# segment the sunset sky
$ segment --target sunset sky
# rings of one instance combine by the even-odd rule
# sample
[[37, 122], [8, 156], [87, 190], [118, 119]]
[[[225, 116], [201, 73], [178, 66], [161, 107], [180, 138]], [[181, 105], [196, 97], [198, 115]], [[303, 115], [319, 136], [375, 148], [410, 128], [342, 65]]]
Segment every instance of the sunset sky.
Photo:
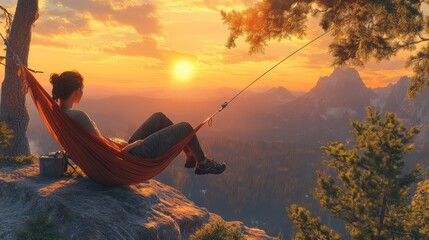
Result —
[[[29, 67], [46, 72], [36, 76], [44, 86], [49, 86], [48, 81], [50, 73], [68, 70], [78, 70], [85, 76], [85, 89], [89, 94], [108, 95], [130, 93], [134, 94], [147, 89], [158, 88], [174, 89], [185, 88], [242, 88], [266, 70], [292, 52], [322, 32], [316, 20], [311, 21], [307, 36], [303, 39], [296, 39], [280, 42], [273, 41], [263, 54], [248, 55], [248, 46], [241, 38], [237, 48], [231, 49], [224, 48], [229, 34], [227, 25], [223, 24], [219, 11], [223, 9], [242, 9], [255, 3], [255, 0], [218, 0], [152, 1], [130, 0], [115, 1], [111, 0], [70, 0], [66, 1], [52, 0], [39, 0], [40, 16], [34, 27], [29, 60]], [[332, 60], [328, 52], [329, 36], [325, 36], [281, 65], [257, 83], [255, 89], [262, 87], [283, 86], [294, 91], [307, 91], [314, 86], [319, 77], [328, 75], [333, 71]], [[365, 68], [357, 68], [367, 87], [379, 87], [398, 80], [402, 75], [411, 75], [411, 71], [403, 67], [409, 51], [381, 63], [370, 62]], [[2, 4], [14, 14], [16, 0], [2, 0]], [[4, 79], [4, 73], [2, 69], [0, 77]]]

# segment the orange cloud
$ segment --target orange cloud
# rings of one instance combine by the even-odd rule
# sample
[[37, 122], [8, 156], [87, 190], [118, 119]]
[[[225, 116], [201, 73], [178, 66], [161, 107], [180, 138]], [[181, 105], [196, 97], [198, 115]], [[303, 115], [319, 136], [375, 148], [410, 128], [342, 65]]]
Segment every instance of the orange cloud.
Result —
[[75, 11], [67, 10], [60, 11], [58, 10], [46, 10], [43, 14], [41, 19], [35, 23], [35, 33], [37, 33], [46, 36], [69, 34], [77, 33], [82, 34], [88, 34], [92, 32], [89, 22], [90, 19], [82, 14]]
[[255, 54], [251, 55], [246, 51], [241, 51], [227, 50], [221, 53], [223, 59], [222, 59], [221, 63], [226, 64], [236, 64], [248, 62], [256, 62], [275, 61], [279, 61], [281, 57], [265, 54]]
[[141, 57], [145, 57], [154, 58], [159, 60], [164, 63], [169, 62], [180, 59], [181, 60], [186, 60], [193, 61], [197, 58], [194, 55], [182, 52], [179, 52], [166, 49], [160, 49], [158, 43], [155, 39], [148, 37], [142, 37], [140, 40], [130, 41], [112, 45], [103, 49], [104, 52], [123, 55]]
[[31, 44], [34, 45], [48, 46], [50, 47], [61, 48], [65, 49], [69, 48], [69, 45], [63, 42], [52, 40], [48, 38], [44, 38], [39, 36], [40, 35], [35, 35], [32, 37]]
[[257, 2], [257, 0], [193, 0], [171, 1], [167, 1], [163, 0], [157, 2], [162, 2], [163, 8], [169, 10], [182, 11], [180, 10], [188, 11], [191, 9], [202, 9], [209, 10], [218, 11], [226, 9], [234, 9], [236, 10], [243, 9], [246, 7], [251, 6]]
[[159, 34], [161, 31], [161, 27], [159, 19], [157, 17], [157, 10], [155, 5], [150, 3], [143, 3], [136, 5], [123, 5], [119, 7], [115, 6], [109, 1], [93, 1], [83, 0], [63, 1], [55, 0], [58, 6], [66, 7], [73, 10], [90, 15], [95, 20], [108, 24], [127, 25], [133, 27], [140, 35], [146, 35]]

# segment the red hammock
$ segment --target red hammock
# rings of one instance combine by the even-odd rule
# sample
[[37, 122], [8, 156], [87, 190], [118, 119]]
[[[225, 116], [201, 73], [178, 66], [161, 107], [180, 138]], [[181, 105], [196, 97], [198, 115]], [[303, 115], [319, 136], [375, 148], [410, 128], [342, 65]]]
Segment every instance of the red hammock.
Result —
[[67, 115], [42, 87], [28, 69], [22, 66], [18, 73], [24, 81], [24, 86], [26, 85], [37, 108], [47, 128], [54, 138], [88, 177], [101, 184], [106, 185], [127, 185], [139, 183], [150, 179], [162, 172], [183, 149], [189, 142], [195, 134], [209, 119], [206, 120], [197, 126], [192, 133], [171, 148], [160, 157], [151, 159], [149, 158], [143, 159], [131, 154], [122, 152], [120, 147], [115, 143], [104, 136], [100, 137], [88, 131], [82, 127]]

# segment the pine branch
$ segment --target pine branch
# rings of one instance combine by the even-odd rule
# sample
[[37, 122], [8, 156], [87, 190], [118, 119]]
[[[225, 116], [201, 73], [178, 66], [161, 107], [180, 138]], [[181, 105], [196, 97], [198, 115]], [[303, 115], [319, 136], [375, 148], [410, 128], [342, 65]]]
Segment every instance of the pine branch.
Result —
[[411, 236], [412, 234], [411, 233], [407, 233], [399, 232], [391, 230], [386, 230], [393, 234], [403, 236]]

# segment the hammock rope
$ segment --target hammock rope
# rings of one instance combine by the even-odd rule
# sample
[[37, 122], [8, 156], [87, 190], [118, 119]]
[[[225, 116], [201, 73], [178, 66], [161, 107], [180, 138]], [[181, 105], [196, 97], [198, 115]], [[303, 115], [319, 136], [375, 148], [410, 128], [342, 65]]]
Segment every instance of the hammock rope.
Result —
[[[14, 52], [12, 47], [10, 45], [8, 40], [4, 37], [2, 33], [0, 33], [0, 35], [5, 45], [11, 52], [13, 57], [12, 57], [15, 63], [18, 67], [24, 65], [18, 55]], [[37, 73], [43, 73], [43, 71], [34, 70], [30, 68], [26, 68], [32, 72]]]
[[[324, 36], [332, 30], [327, 30], [329, 31], [324, 32], [302, 46], [278, 62], [259, 76], [240, 91], [235, 95], [228, 101], [224, 102], [219, 109], [210, 116], [209, 119], [212, 119], [219, 113], [222, 111], [233, 101], [240, 95], [259, 80], [278, 66], [291, 57], [303, 49], [311, 44]], [[210, 125], [211, 123], [212, 120], [210, 120]]]

